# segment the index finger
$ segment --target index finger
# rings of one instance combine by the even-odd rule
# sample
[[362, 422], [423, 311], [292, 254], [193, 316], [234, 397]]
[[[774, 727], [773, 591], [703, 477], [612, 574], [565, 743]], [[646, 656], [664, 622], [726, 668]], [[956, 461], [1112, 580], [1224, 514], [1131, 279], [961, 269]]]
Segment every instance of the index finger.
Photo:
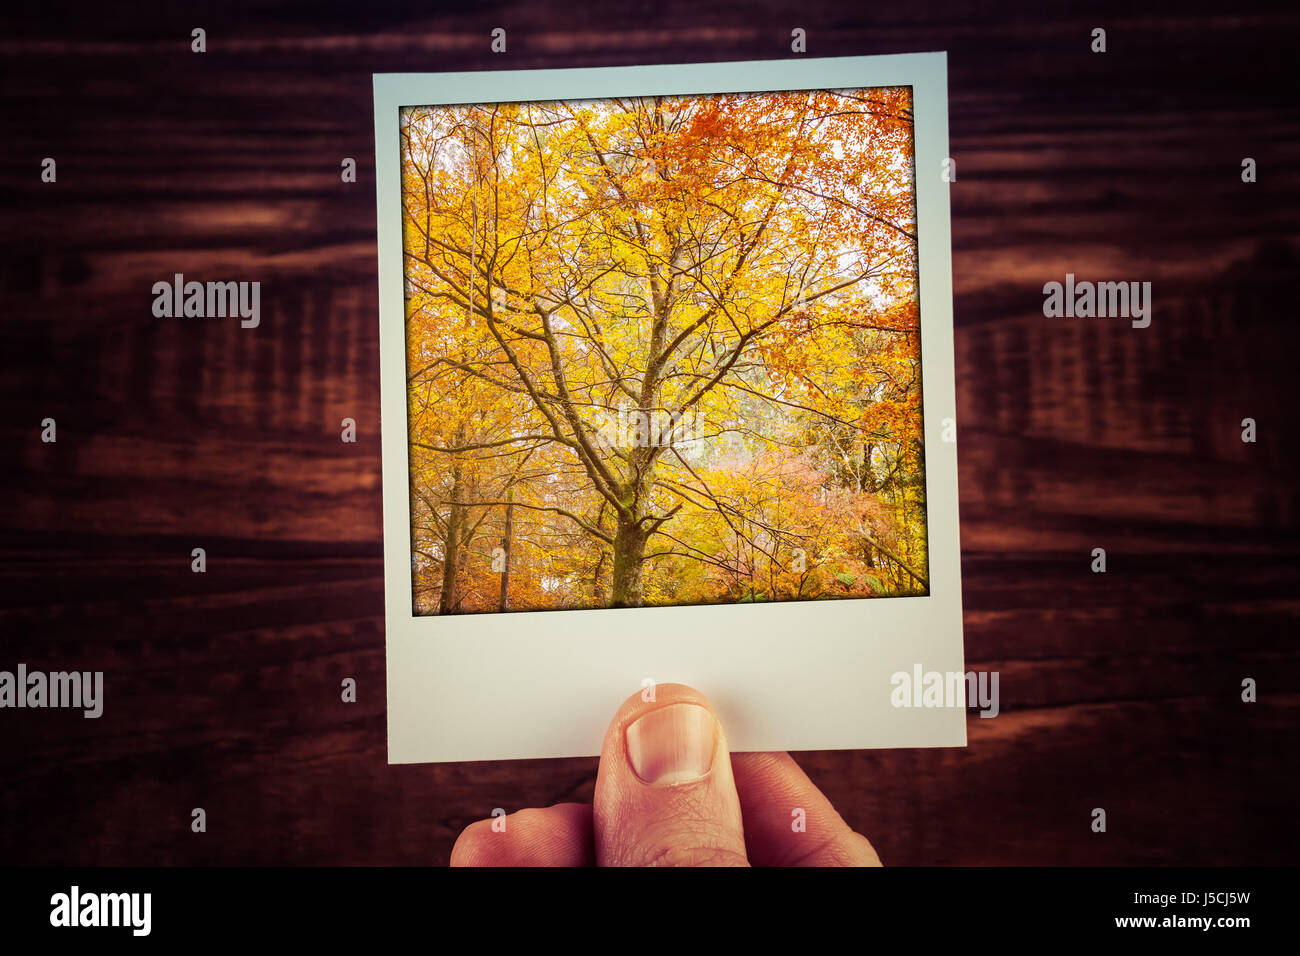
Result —
[[741, 805], [747, 851], [751, 863], [756, 866], [882, 866], [881, 861], [867, 838], [853, 831], [788, 753], [743, 753], [731, 755], [732, 769]]

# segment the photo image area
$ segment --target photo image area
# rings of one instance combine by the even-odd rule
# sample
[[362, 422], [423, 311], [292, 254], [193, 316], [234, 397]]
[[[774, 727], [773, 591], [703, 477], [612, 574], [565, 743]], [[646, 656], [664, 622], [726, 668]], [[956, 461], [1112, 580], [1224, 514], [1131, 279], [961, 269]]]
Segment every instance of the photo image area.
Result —
[[917, 596], [929, 594], [912, 89], [899, 86], [856, 89], [627, 97], [609, 99], [406, 107], [399, 113], [413, 614], [417, 616]]

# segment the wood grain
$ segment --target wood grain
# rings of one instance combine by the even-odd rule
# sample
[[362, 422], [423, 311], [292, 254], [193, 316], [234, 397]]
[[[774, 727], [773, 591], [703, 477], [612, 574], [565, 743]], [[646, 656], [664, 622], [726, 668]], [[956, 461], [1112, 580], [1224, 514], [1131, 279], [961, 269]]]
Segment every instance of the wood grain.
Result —
[[[1288, 82], [1298, 17], [1282, 5], [1135, 13], [1115, 2], [1091, 12], [942, 2], [920, 11], [844, 3], [635, 2], [585, 11], [550, 0], [404, 15], [373, 4], [229, 4], [199, 16], [160, 6], [2, 14], [0, 414], [0, 665], [105, 670], [109, 696], [102, 720], [64, 712], [5, 711], [0, 718], [0, 862], [23, 864], [443, 864], [461, 827], [491, 812], [592, 796], [594, 759], [390, 767], [386, 764], [371, 73], [784, 58], [793, 25], [809, 30], [809, 55], [949, 51], [954, 267], [965, 624], [968, 665], [1001, 672], [1002, 714], [990, 721], [971, 714], [966, 750], [809, 753], [799, 758], [851, 823], [872, 838], [887, 864], [1293, 864], [1300, 846], [1295, 752], [1300, 703], [1296, 390], [1300, 128]], [[1112, 320], [1044, 320], [1041, 285], [1065, 275], [1153, 282], [1154, 322], [1143, 331]], [[264, 323], [154, 319], [150, 285], [173, 274], [262, 281]], [[488, 53], [489, 30], [508, 27], [509, 54]], [[209, 53], [189, 53], [191, 27], [207, 29]], [[207, 548], [209, 572], [189, 573], [191, 547]], [[1091, 548], [1107, 548], [1109, 573], [1089, 573]], [[1109, 53], [1089, 54], [1089, 32], [1107, 28]], [[357, 419], [359, 443], [339, 442], [340, 418]], [[209, 833], [190, 833], [189, 810], [207, 809]], [[357, 678], [359, 702], [339, 702], [341, 678]], [[39, 182], [42, 157], [58, 159], [57, 184]], [[1259, 680], [1259, 703], [1239, 701], [1244, 676]], [[357, 158], [358, 183], [339, 183], [339, 162]], [[58, 444], [40, 443], [42, 418], [58, 420]], [[1107, 808], [1109, 832], [1090, 832], [1090, 810]], [[1240, 442], [1241, 418], [1258, 420], [1258, 443]], [[1259, 161], [1259, 182], [1240, 182], [1244, 156]]]

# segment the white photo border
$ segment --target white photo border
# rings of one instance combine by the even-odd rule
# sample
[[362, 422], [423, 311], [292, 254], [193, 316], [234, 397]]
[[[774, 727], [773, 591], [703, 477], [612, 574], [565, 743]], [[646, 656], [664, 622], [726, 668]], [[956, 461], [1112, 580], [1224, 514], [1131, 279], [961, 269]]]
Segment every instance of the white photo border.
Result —
[[[721, 718], [732, 751], [756, 751], [965, 746], [966, 701], [951, 707], [894, 707], [891, 676], [897, 672], [964, 672], [956, 443], [943, 441], [944, 420], [956, 418], [948, 183], [941, 173], [948, 154], [946, 52], [898, 55], [600, 68], [423, 74], [374, 74], [382, 438], [382, 463], [389, 763], [440, 762], [598, 755], [606, 725], [619, 704], [649, 680], [690, 684], [707, 694]], [[913, 597], [424, 616], [413, 614], [399, 118], [401, 107], [663, 95], [847, 89], [911, 86], [913, 97], [929, 595]]]

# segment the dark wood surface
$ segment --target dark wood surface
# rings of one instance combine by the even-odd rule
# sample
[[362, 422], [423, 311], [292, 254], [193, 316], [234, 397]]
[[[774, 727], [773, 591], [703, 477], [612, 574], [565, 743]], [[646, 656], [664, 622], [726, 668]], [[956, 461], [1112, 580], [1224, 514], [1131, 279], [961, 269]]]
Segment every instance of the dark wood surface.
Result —
[[[371, 73], [785, 58], [792, 26], [809, 30], [809, 55], [949, 51], [954, 263], [965, 628], [968, 665], [1001, 672], [1002, 714], [970, 721], [967, 749], [802, 753], [800, 762], [889, 864], [1294, 864], [1300, 844], [1296, 752], [1300, 691], [1296, 381], [1300, 131], [1291, 82], [1298, 17], [1252, 4], [1133, 12], [1133, 5], [771, 3], [647, 2], [578, 6], [549, 0], [397, 15], [376, 4], [222, 4], [191, 14], [164, 5], [7, 8], [1, 16], [0, 277], [0, 666], [106, 671], [105, 717], [53, 711], [0, 711], [0, 862], [24, 864], [440, 864], [462, 826], [492, 811], [591, 797], [595, 759], [391, 767], [386, 764]], [[150, 287], [173, 274], [262, 281], [262, 328], [243, 331], [235, 320], [155, 320]], [[1064, 276], [1153, 281], [1153, 325], [1042, 318], [1042, 283]], [[510, 52], [489, 54], [488, 31], [506, 26]], [[1088, 52], [1092, 27], [1107, 28], [1109, 53]], [[1089, 573], [1091, 548], [1107, 548], [1109, 573]], [[192, 27], [208, 30], [208, 53], [188, 52]], [[357, 419], [359, 443], [339, 442], [341, 418]], [[341, 158], [357, 158], [358, 183], [339, 182]], [[57, 158], [57, 184], [39, 182], [42, 157]], [[207, 809], [208, 833], [190, 832], [190, 808]], [[191, 548], [207, 549], [208, 573], [190, 573]], [[42, 418], [57, 419], [57, 445], [39, 441]], [[1091, 808], [1107, 808], [1108, 832], [1090, 832]], [[1241, 703], [1240, 681], [1258, 679], [1259, 702]], [[358, 703], [339, 701], [344, 676], [358, 680]], [[1239, 422], [1256, 418], [1259, 442], [1242, 444]], [[1258, 160], [1259, 182], [1240, 182], [1245, 156]]]

